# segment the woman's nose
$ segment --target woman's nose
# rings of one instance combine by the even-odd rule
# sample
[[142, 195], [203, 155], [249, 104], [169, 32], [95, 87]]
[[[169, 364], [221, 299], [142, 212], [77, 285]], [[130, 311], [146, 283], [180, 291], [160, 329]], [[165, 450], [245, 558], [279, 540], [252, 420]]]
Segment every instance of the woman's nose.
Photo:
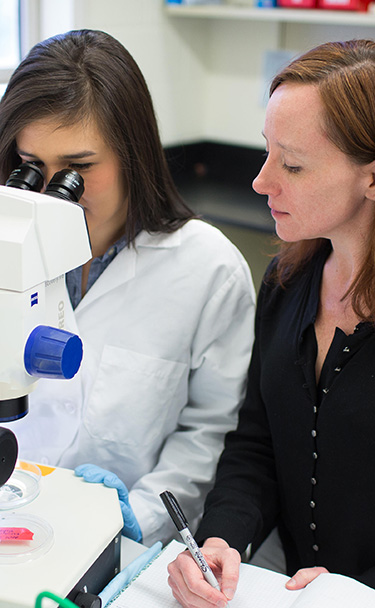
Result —
[[43, 169], [44, 181], [43, 186], [41, 190], [42, 193], [44, 193], [48, 184], [58, 169], [56, 169], [44, 167]]
[[279, 187], [276, 182], [269, 164], [268, 159], [266, 161], [258, 174], [252, 182], [252, 186], [255, 192], [262, 195], [266, 195], [275, 194]]
[[262, 183], [261, 176], [260, 178], [261, 173], [261, 171], [255, 178], [252, 183], [252, 187], [255, 192], [259, 194], [265, 194], [261, 187]]

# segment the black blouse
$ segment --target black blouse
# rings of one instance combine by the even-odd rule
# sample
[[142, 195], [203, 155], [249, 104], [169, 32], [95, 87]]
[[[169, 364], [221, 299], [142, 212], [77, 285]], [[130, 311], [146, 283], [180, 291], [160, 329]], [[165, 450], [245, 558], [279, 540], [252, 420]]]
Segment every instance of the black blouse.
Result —
[[314, 257], [303, 274], [294, 279], [286, 289], [263, 283], [259, 295], [256, 320], [256, 336], [250, 370], [247, 396], [240, 413], [238, 428], [227, 435], [226, 446], [219, 463], [216, 484], [207, 498], [204, 517], [196, 535], [198, 542], [210, 536], [221, 536], [242, 553], [250, 542], [257, 548], [277, 523], [286, 555], [288, 575], [293, 575], [299, 568], [317, 565], [325, 566], [329, 571], [351, 576], [375, 588], [375, 330], [369, 323], [360, 323], [349, 337], [337, 328], [322, 369], [318, 386], [315, 377], [315, 365], [317, 350], [314, 327], [319, 301], [319, 291], [324, 264], [330, 250], [326, 248]]

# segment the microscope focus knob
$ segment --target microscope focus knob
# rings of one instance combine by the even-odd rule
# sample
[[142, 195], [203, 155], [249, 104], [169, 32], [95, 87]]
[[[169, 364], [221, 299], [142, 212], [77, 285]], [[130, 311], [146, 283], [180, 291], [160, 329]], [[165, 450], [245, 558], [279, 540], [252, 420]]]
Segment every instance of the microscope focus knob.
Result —
[[12, 474], [15, 467], [18, 454], [18, 444], [14, 433], [9, 429], [0, 427], [0, 486], [6, 483], [6, 482]]
[[26, 343], [24, 354], [24, 362], [26, 371], [32, 376], [43, 378], [50, 378], [71, 379], [78, 371], [82, 360], [83, 350], [81, 339], [76, 335], [61, 329], [40, 325], [35, 328], [30, 334]]
[[100, 597], [86, 592], [79, 592], [75, 598], [74, 603], [80, 608], [102, 608], [102, 602]]

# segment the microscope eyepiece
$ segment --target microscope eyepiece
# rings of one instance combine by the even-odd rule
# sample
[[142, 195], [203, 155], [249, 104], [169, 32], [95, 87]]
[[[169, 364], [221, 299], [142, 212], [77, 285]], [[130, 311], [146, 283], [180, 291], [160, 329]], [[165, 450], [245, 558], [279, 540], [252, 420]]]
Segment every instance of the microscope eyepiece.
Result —
[[52, 178], [46, 187], [45, 194], [73, 202], [77, 203], [81, 197], [84, 191], [84, 181], [80, 174], [73, 170], [65, 169], [56, 173]]
[[5, 185], [7, 186], [25, 190], [31, 190], [37, 192], [39, 192], [43, 186], [44, 178], [42, 171], [37, 166], [29, 162], [21, 164], [21, 165], [12, 171]]
[[[46, 187], [45, 194], [58, 198], [77, 203], [81, 197], [84, 191], [84, 181], [80, 174], [73, 170], [69, 169], [64, 169], [54, 174], [54, 175]], [[5, 185], [20, 189], [38, 192], [43, 188], [44, 178], [42, 171], [34, 164], [30, 162], [25, 162], [12, 171]]]

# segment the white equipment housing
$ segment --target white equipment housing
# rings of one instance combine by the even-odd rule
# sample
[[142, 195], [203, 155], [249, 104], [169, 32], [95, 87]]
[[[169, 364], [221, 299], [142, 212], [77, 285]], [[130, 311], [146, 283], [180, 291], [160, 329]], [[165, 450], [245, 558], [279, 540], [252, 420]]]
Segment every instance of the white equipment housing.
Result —
[[25, 190], [21, 190], [0, 185], [0, 390], [0, 400], [11, 399], [26, 395], [34, 388], [36, 379], [27, 373], [24, 366], [24, 355], [25, 345], [32, 330], [39, 325], [49, 325], [60, 329], [64, 328], [65, 288], [64, 273], [83, 264], [92, 257], [83, 208], [79, 205], [50, 196]]

